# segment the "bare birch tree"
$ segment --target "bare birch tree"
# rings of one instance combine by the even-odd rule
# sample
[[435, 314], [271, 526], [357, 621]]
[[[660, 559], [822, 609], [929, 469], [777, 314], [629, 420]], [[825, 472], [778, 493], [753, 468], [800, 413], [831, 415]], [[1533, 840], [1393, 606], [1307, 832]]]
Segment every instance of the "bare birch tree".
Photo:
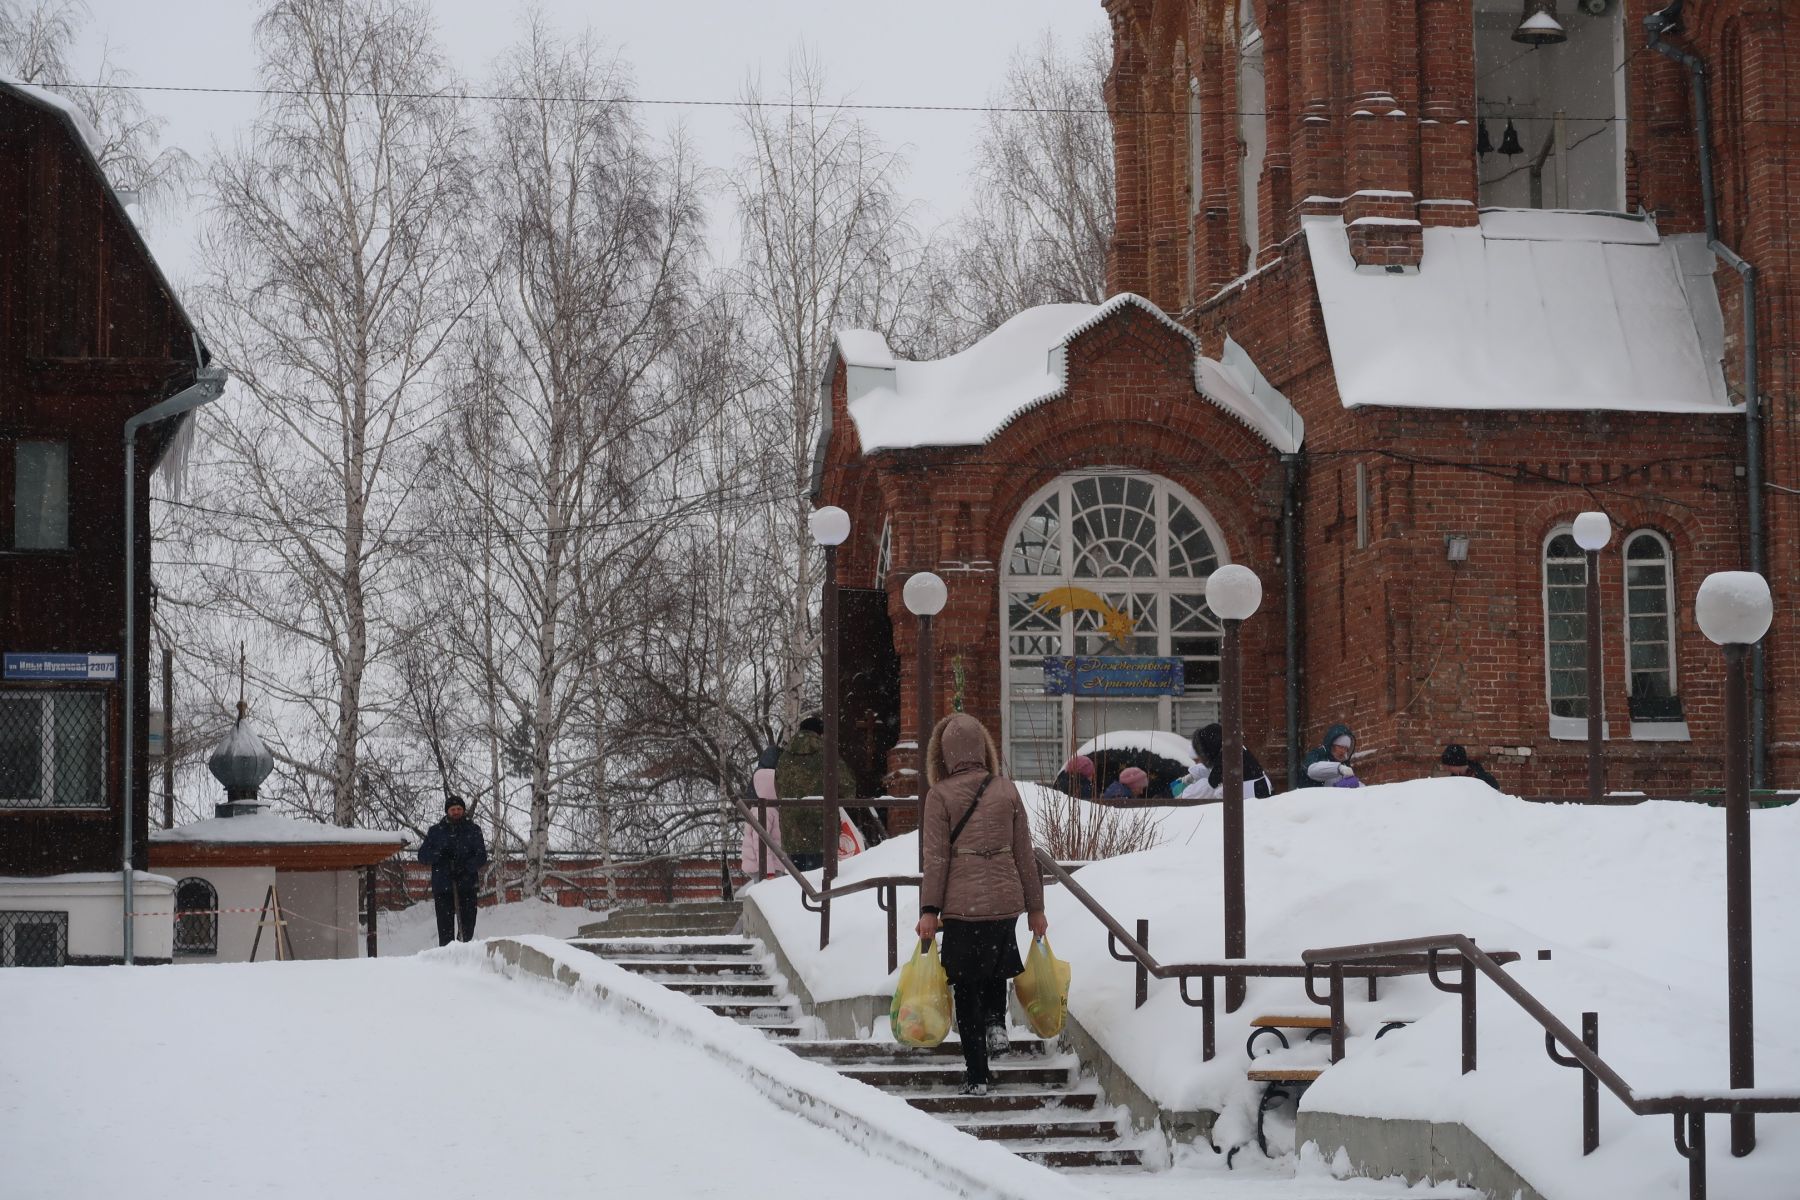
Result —
[[92, 75], [77, 69], [73, 61], [74, 47], [90, 14], [79, 0], [0, 0], [0, 68], [25, 82], [61, 89], [74, 107], [87, 119], [95, 134], [95, 155], [110, 181], [127, 200], [135, 199], [145, 211], [155, 211], [183, 195], [194, 164], [190, 156], [179, 148], [159, 145], [165, 121], [149, 112], [129, 85], [129, 74], [116, 66], [104, 50]]
[[415, 477], [420, 434], [432, 419], [431, 371], [440, 348], [467, 308], [469, 289], [457, 232], [470, 196], [470, 135], [456, 101], [439, 97], [449, 79], [424, 6], [399, 0], [277, 0], [256, 23], [265, 105], [245, 143], [216, 157], [207, 175], [214, 208], [202, 247], [206, 279], [201, 309], [210, 340], [238, 383], [234, 398], [209, 417], [206, 511], [222, 555], [194, 591], [194, 602], [271, 639], [260, 661], [262, 687], [279, 702], [290, 738], [289, 765], [324, 785], [333, 819], [351, 824], [360, 806], [358, 791], [367, 742], [387, 709], [378, 678], [405, 639], [404, 567], [414, 548], [407, 498]]
[[787, 729], [797, 725], [819, 636], [812, 610], [822, 562], [808, 530], [814, 449], [821, 429], [821, 378], [836, 330], [855, 326], [881, 327], [906, 308], [894, 295], [911, 281], [918, 245], [897, 189], [905, 164], [868, 126], [827, 97], [825, 74], [817, 62], [800, 53], [791, 58], [782, 89], [770, 96], [754, 85], [745, 92], [739, 121], [750, 148], [731, 178], [742, 242], [734, 274], [759, 350], [770, 401], [765, 440], [754, 446], [781, 497], [769, 515], [769, 576], [784, 587], [781, 609], [781, 717]]
[[603, 673], [610, 644], [644, 617], [639, 586], [693, 495], [680, 467], [698, 407], [674, 367], [694, 285], [702, 218], [694, 170], [679, 144], [659, 150], [623, 106], [604, 102], [629, 90], [623, 69], [590, 34], [564, 40], [533, 17], [520, 44], [503, 56], [493, 90], [509, 97], [493, 106], [477, 210], [486, 243], [493, 249], [477, 335], [459, 344], [469, 356], [459, 369], [485, 414], [482, 422], [457, 421], [457, 441], [443, 449], [443, 465], [497, 536], [482, 550], [482, 566], [494, 579], [484, 590], [480, 660], [491, 725], [500, 710], [519, 714], [529, 777], [525, 893], [534, 894], [543, 884], [555, 813], [561, 792], [606, 787], [593, 742], [571, 736], [585, 704], [604, 729]]
[[1013, 55], [1002, 85], [989, 97], [992, 106], [977, 152], [969, 212], [956, 224], [950, 253], [956, 318], [965, 341], [989, 331], [1024, 308], [1059, 302], [1099, 303], [1106, 298], [1106, 256], [1114, 225], [1114, 173], [1110, 124], [1104, 105], [1102, 86], [1111, 61], [1110, 42], [1098, 31], [1067, 51], [1049, 34]]

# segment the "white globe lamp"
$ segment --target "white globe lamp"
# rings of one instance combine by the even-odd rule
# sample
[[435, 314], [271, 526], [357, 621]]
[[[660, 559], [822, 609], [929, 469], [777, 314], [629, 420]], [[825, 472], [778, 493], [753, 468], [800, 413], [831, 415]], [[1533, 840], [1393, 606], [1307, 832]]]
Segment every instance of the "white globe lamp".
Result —
[[1596, 552], [1604, 548], [1610, 539], [1611, 531], [1611, 520], [1604, 512], [1590, 511], [1578, 514], [1573, 523], [1573, 537], [1583, 551]]
[[1772, 620], [1772, 597], [1767, 581], [1759, 574], [1743, 570], [1712, 573], [1701, 584], [1696, 598], [1695, 615], [1703, 633], [1718, 645], [1751, 645], [1761, 640], [1768, 630]]
[[838, 506], [827, 506], [816, 510], [809, 516], [809, 528], [816, 542], [821, 546], [834, 547], [843, 543], [849, 537], [851, 522], [848, 513]]
[[909, 577], [903, 587], [903, 600], [907, 610], [916, 616], [925, 617], [936, 616], [947, 604], [947, 585], [935, 572], [916, 572]]
[[1230, 564], [1217, 568], [1208, 578], [1205, 589], [1206, 602], [1215, 615], [1224, 620], [1246, 620], [1256, 612], [1262, 600], [1262, 585], [1256, 574], [1241, 564]]

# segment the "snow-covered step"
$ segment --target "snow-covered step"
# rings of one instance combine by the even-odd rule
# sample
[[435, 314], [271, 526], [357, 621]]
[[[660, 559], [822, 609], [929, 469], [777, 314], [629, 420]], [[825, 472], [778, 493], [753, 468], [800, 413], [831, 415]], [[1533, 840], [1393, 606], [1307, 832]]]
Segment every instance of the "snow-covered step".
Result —
[[[889, 1090], [915, 1091], [936, 1087], [954, 1090], [962, 1085], [964, 1072], [960, 1063], [921, 1063], [917, 1064], [868, 1066], [859, 1064], [839, 1068], [845, 1076]], [[1068, 1086], [1073, 1084], [1073, 1064], [1054, 1065], [1022, 1064], [1000, 1060], [990, 1064], [990, 1071], [998, 1087], [1025, 1084], [1041, 1090]]]
[[649, 937], [609, 936], [605, 935], [587, 936], [585, 930], [583, 936], [570, 940], [570, 944], [608, 958], [623, 957], [669, 956], [680, 958], [716, 959], [722, 957], [749, 957], [756, 945], [749, 939], [731, 935], [712, 936], [680, 935]]
[[1007, 1116], [960, 1114], [948, 1122], [964, 1132], [983, 1140], [1018, 1141], [1058, 1141], [1070, 1139], [1109, 1140], [1117, 1136], [1118, 1132], [1115, 1122], [1073, 1115], [1063, 1119], [1046, 1118], [1039, 1110]]
[[1006, 1148], [1024, 1158], [1048, 1166], [1063, 1168], [1142, 1166], [1142, 1151], [1135, 1147], [1122, 1146], [1115, 1141], [1097, 1139], [1090, 1142], [1063, 1142], [1051, 1141], [1009, 1143]]
[[738, 1000], [754, 999], [774, 1001], [778, 995], [778, 985], [766, 977], [744, 976], [672, 976], [656, 979], [666, 988], [705, 1001], [705, 997], [723, 997]]
[[672, 977], [718, 975], [732, 976], [743, 974], [760, 975], [764, 973], [760, 964], [744, 956], [727, 956], [687, 957], [666, 954], [643, 957], [617, 957], [605, 955], [610, 962], [632, 972], [655, 977], [658, 982], [668, 983]]
[[1066, 1090], [1037, 1090], [1022, 1088], [1015, 1090], [991, 1091], [987, 1096], [966, 1096], [951, 1092], [900, 1092], [897, 1096], [916, 1109], [934, 1114], [1020, 1112], [1027, 1111], [1092, 1111], [1098, 1104], [1100, 1097], [1097, 1091], [1088, 1087], [1077, 1087]]
[[[925, 1058], [945, 1058], [960, 1063], [962, 1054], [960, 1041], [952, 1037], [935, 1047], [924, 1048], [904, 1046], [893, 1041], [859, 1040], [842, 1040], [806, 1041], [789, 1047], [793, 1052], [809, 1057], [830, 1059], [834, 1061], [883, 1060], [903, 1056], [910, 1062]], [[1010, 1042], [1009, 1057], [1045, 1055], [1045, 1044], [1041, 1039], [1013, 1037]]]

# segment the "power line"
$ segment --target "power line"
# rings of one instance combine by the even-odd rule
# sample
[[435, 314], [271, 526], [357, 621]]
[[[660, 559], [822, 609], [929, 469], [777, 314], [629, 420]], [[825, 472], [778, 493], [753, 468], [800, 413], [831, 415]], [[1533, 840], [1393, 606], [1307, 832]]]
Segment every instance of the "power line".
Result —
[[[912, 112], [954, 114], [996, 114], [1062, 116], [1161, 116], [1187, 118], [1192, 115], [1187, 107], [1138, 107], [1110, 109], [1104, 105], [1043, 106], [972, 104], [882, 103], [786, 100], [677, 98], [626, 96], [537, 95], [497, 92], [438, 91], [430, 92], [401, 92], [370, 89], [308, 89], [56, 81], [34, 85], [51, 89], [122, 90], [169, 93], [361, 99], [446, 100], [496, 103], [519, 102], [613, 106], [796, 110], [836, 112]], [[1565, 121], [1623, 123], [1628, 117], [1616, 114], [1582, 116], [1563, 113]], [[1227, 117], [1267, 117], [1275, 115], [1267, 110], [1208, 110]], [[1772, 118], [1744, 117], [1740, 123], [1778, 125], [1800, 123]], [[1553, 121], [1554, 115], [1514, 114], [1515, 121]]]

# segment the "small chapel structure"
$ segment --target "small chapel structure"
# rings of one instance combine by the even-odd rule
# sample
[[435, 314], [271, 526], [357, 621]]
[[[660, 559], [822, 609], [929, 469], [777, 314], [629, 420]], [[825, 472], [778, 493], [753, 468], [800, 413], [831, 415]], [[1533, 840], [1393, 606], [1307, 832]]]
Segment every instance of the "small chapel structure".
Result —
[[[1723, 663], [1693, 620], [1694, 591], [1710, 571], [1761, 569], [1778, 602], [1754, 693], [1758, 783], [1792, 786], [1800, 772], [1800, 711], [1794, 707], [1797, 441], [1788, 350], [1796, 343], [1788, 196], [1800, 193], [1800, 129], [1786, 95], [1800, 64], [1800, 9], [1763, 0], [1654, 4], [1641, 0], [1361, 0], [1105, 0], [1115, 50], [1106, 89], [1118, 171], [1109, 301], [1026, 310], [959, 354], [928, 363], [897, 359], [877, 333], [844, 330], [831, 355], [813, 498], [852, 514], [838, 578], [877, 599], [899, 665], [889, 783], [900, 791], [917, 766], [915, 622], [900, 599], [909, 575], [932, 570], [948, 581], [949, 603], [936, 623], [937, 689], [991, 726], [1016, 777], [1049, 781], [1075, 746], [1108, 729], [1189, 732], [1218, 717], [1220, 625], [1202, 599], [1208, 574], [1224, 562], [1248, 565], [1264, 583], [1262, 609], [1243, 625], [1245, 736], [1280, 784], [1329, 724], [1354, 728], [1362, 777], [1377, 783], [1432, 773], [1444, 743], [1462, 742], [1518, 795], [1580, 793], [1590, 704], [1604, 715], [1608, 787], [1671, 794], [1719, 783]], [[1163, 695], [1080, 697], [1046, 686], [1045, 659], [1089, 655], [1179, 659], [1180, 680]], [[1603, 684], [1590, 696], [1585, 669], [1587, 563], [1570, 530], [1584, 510], [1607, 513], [1613, 536], [1599, 556]]]

